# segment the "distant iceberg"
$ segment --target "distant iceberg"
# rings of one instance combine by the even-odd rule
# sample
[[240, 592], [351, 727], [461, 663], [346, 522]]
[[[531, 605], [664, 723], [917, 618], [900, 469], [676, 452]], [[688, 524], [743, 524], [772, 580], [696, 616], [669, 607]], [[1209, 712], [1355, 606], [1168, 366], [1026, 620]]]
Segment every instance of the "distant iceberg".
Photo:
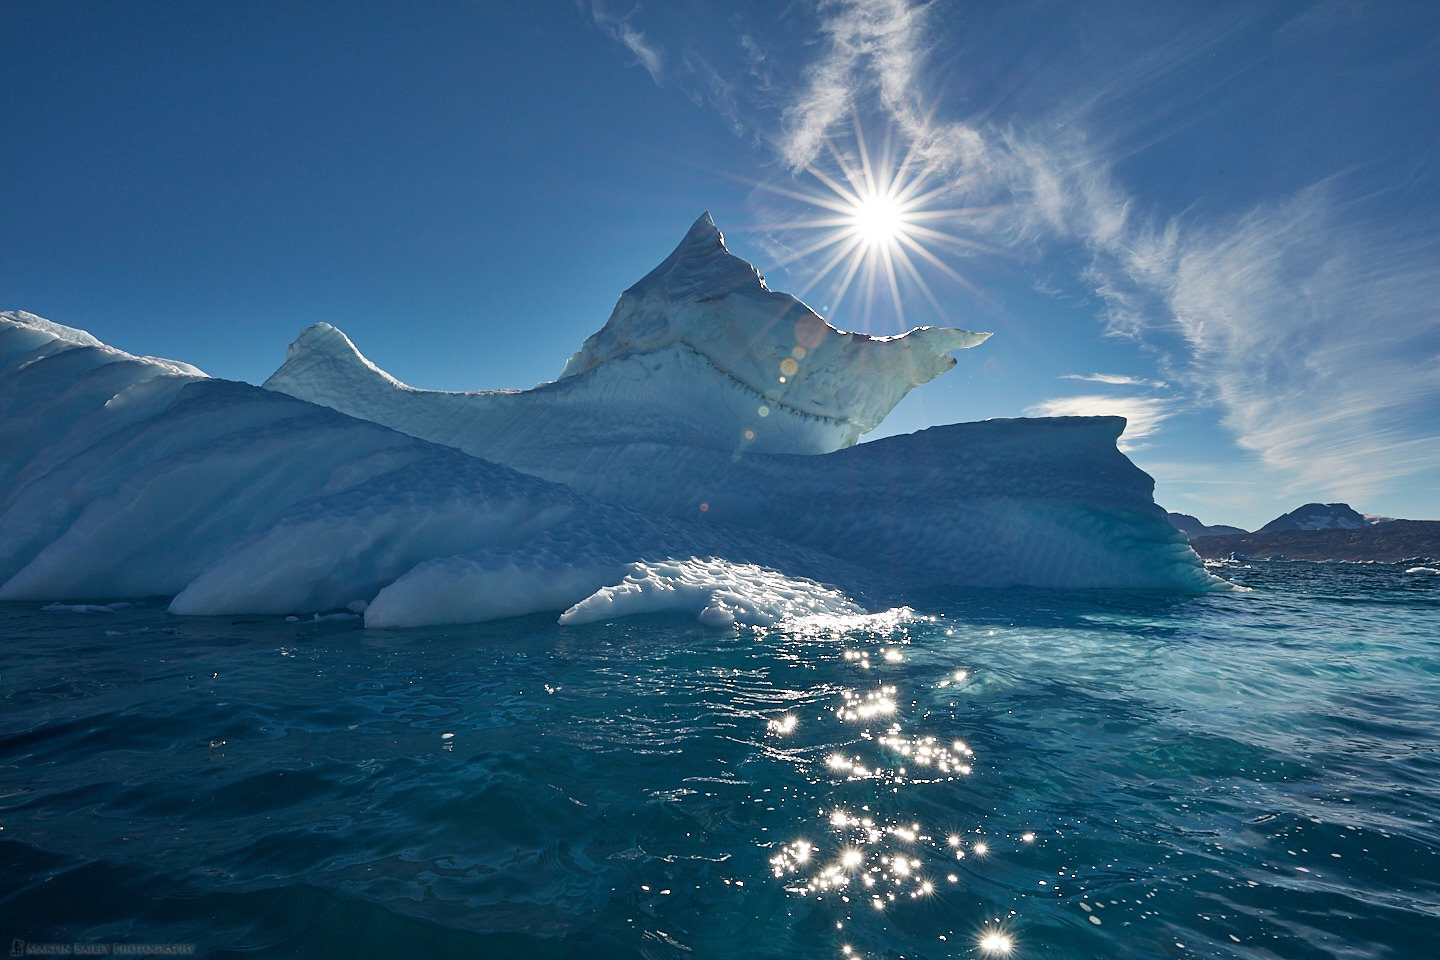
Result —
[[552, 612], [572, 623], [656, 608], [688, 610], [706, 622], [769, 623], [792, 615], [856, 613], [868, 596], [912, 585], [1107, 587], [1199, 592], [1220, 587], [1152, 499], [1153, 481], [1116, 450], [1120, 418], [1005, 420], [947, 426], [855, 446], [909, 390], [953, 366], [951, 351], [980, 344], [987, 335], [932, 327], [884, 339], [837, 331], [793, 297], [769, 291], [750, 265], [730, 254], [707, 214], [668, 259], [623, 295], [610, 321], [571, 358], [559, 380], [524, 392], [438, 393], [408, 388], [369, 363], [340, 331], [322, 324], [303, 333], [265, 388], [207, 377], [191, 365], [125, 354], [82, 332], [19, 311], [0, 316], [0, 599], [79, 603], [166, 596], [177, 614], [294, 613], [363, 608], [366, 626], [402, 627]]

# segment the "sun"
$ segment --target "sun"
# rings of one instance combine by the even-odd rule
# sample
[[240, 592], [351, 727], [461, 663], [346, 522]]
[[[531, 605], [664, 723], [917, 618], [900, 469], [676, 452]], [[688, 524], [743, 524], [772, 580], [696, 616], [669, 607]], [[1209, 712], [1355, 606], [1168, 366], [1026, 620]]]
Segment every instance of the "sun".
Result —
[[[818, 158], [802, 169], [816, 184], [808, 189], [752, 181], [757, 188], [804, 203], [816, 215], [772, 224], [784, 232], [809, 233], [809, 239], [788, 246], [786, 257], [771, 266], [805, 264], [809, 279], [792, 293], [803, 300], [818, 289], [818, 311], [833, 318], [839, 313], [847, 327], [871, 332], [895, 322], [904, 330], [906, 306], [916, 292], [941, 316], [948, 315], [922, 274], [922, 268], [943, 275], [977, 296], [980, 292], [941, 253], [968, 255], [983, 245], [964, 235], [966, 218], [984, 213], [977, 208], [947, 207], [947, 201], [964, 188], [963, 180], [927, 168], [914, 144], [899, 150], [891, 130], [877, 150], [871, 150], [856, 114], [851, 138], [842, 143], [827, 137], [822, 151], [829, 159]], [[894, 321], [882, 320], [877, 309], [884, 298], [892, 302]], [[848, 292], [858, 291], [860, 301], [840, 310]]]
[[908, 224], [905, 207], [891, 196], [876, 193], [858, 199], [849, 215], [851, 221], [850, 229], [866, 248], [895, 250], [908, 235], [906, 231]]

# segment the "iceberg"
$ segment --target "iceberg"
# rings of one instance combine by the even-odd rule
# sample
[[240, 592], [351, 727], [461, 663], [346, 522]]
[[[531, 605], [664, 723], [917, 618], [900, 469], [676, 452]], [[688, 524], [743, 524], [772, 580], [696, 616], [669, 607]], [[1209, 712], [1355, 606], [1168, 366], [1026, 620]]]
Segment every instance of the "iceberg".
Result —
[[837, 331], [793, 297], [770, 291], [750, 265], [729, 253], [707, 214], [662, 264], [623, 294], [609, 321], [570, 359], [559, 379], [531, 390], [449, 393], [415, 390], [384, 374], [332, 326], [305, 330], [264, 387], [212, 378], [186, 363], [125, 354], [81, 331], [17, 311], [0, 316], [0, 599], [91, 606], [160, 595], [175, 614], [306, 614], [353, 609], [373, 628], [464, 622], [546, 612], [571, 625], [657, 609], [683, 611], [709, 624], [766, 624], [813, 615], [854, 616], [874, 600], [917, 585], [1107, 587], [1196, 592], [1222, 588], [1153, 502], [1153, 481], [1116, 449], [1120, 418], [1052, 418], [955, 424], [857, 445], [907, 391], [953, 366], [952, 351], [977, 345], [987, 335], [932, 327], [885, 339]]

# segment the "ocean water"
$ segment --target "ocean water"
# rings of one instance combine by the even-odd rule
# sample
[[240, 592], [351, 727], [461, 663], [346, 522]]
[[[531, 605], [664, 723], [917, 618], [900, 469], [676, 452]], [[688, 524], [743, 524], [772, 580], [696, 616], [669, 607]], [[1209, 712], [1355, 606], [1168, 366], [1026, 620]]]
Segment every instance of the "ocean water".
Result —
[[927, 958], [1425, 957], [1440, 947], [1440, 574], [1403, 566], [1253, 562], [1219, 570], [1252, 592], [1192, 598], [1097, 593], [947, 592], [894, 597], [898, 610], [869, 618], [718, 631], [679, 617], [650, 616], [564, 629], [547, 616], [445, 630], [363, 631], [355, 620], [289, 623], [277, 618], [177, 619], [159, 601], [106, 612], [44, 611], [37, 605], [0, 605], [0, 937], [13, 953], [316, 957]]

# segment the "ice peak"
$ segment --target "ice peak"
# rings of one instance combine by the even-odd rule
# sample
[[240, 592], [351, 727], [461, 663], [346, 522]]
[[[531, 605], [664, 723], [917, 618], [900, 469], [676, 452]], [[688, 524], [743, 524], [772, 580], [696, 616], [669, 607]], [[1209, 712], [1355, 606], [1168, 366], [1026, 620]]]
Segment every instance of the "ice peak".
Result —
[[705, 210], [693, 223], [678, 248], [676, 252], [683, 248], [696, 248], [701, 252], [727, 252], [724, 244], [724, 240], [709, 211]]
[[622, 297], [646, 297], [680, 301], [717, 297], [736, 289], [748, 287], [766, 291], [764, 281], [752, 265], [730, 253], [709, 212], [705, 211], [693, 223], [682, 240], [662, 262], [626, 291]]
[[837, 330], [793, 295], [771, 291], [751, 264], [729, 252], [708, 210], [692, 224], [683, 240], [657, 267], [623, 293], [604, 328], [590, 336], [566, 364], [560, 379], [580, 376], [618, 357], [655, 354], [670, 347], [688, 348], [733, 380], [755, 391], [758, 410], [778, 405], [800, 414], [847, 424], [853, 439], [875, 428], [907, 391], [955, 366], [950, 351], [976, 346], [990, 335], [949, 328], [918, 328], [897, 336], [877, 337]]
[[325, 322], [318, 322], [303, 330], [286, 348], [286, 365], [324, 363], [337, 366], [350, 366], [369, 363], [343, 331]]
[[[302, 331], [286, 349], [286, 362], [262, 385], [267, 389], [286, 393], [343, 410], [342, 400], [346, 389], [376, 379], [392, 387], [404, 390], [414, 390], [382, 370], [363, 355], [345, 333], [328, 323], [319, 322]], [[301, 384], [324, 385], [317, 394], [300, 388]]]

